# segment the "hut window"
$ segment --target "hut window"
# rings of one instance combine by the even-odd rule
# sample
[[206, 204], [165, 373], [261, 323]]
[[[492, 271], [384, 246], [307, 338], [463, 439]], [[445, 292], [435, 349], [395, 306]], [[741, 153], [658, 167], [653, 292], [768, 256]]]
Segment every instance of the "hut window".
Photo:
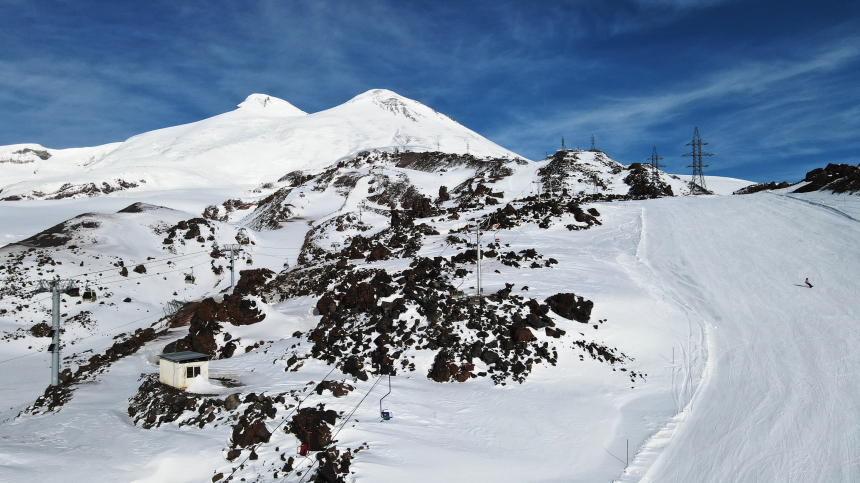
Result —
[[186, 377], [189, 378], [195, 377], [200, 375], [202, 369], [198, 366], [190, 367], [190, 366], [186, 368]]

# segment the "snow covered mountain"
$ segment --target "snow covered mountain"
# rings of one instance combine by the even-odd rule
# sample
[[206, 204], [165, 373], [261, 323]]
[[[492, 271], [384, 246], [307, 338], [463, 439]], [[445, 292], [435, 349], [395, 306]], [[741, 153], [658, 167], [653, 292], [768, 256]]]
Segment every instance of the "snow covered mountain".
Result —
[[[240, 481], [339, 482], [429, 479], [447, 481], [851, 481], [858, 478], [857, 449], [845, 442], [844, 420], [855, 420], [860, 354], [850, 345], [856, 311], [860, 207], [853, 196], [778, 190], [726, 197], [748, 181], [708, 177], [713, 196], [690, 196], [685, 178], [614, 160], [601, 151], [561, 150], [535, 163], [518, 157], [427, 107], [387, 91], [371, 91], [330, 110], [308, 115], [285, 101], [254, 93], [234, 111], [204, 121], [142, 134], [117, 145], [57, 151], [30, 144], [0, 148], [4, 184], [0, 207], [0, 297], [0, 478], [154, 482]], [[197, 378], [185, 392], [158, 383], [158, 355], [188, 350], [210, 356], [209, 380]], [[33, 293], [39, 280], [73, 279], [79, 288], [61, 295], [61, 385], [48, 389], [51, 296]], [[232, 286], [228, 245], [236, 246], [236, 285]], [[87, 289], [97, 292], [95, 301], [83, 300]]]
[[[122, 143], [82, 150], [47, 150], [54, 157], [75, 159], [72, 163], [63, 161], [63, 169], [39, 170], [27, 165], [0, 162], [0, 199], [44, 199], [102, 195], [129, 189], [140, 191], [236, 186], [250, 187], [275, 180], [294, 170], [319, 171], [343, 158], [368, 150], [438, 151], [486, 156], [515, 158], [515, 154], [495, 144], [447, 117], [422, 104], [386, 90], [377, 89], [366, 92], [339, 106], [312, 114], [305, 113], [283, 100], [262, 94], [252, 94], [233, 111], [190, 124], [162, 129], [134, 136]], [[0, 155], [28, 149], [22, 145], [0, 148]], [[56, 161], [47, 159], [36, 167], [57, 165]], [[30, 148], [41, 152], [46, 150], [37, 146]], [[32, 151], [26, 154], [31, 161], [34, 156]]]

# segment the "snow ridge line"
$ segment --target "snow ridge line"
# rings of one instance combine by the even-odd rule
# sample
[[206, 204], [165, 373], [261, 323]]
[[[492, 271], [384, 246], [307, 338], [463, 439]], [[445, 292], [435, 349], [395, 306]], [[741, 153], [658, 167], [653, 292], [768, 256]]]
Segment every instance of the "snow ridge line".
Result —
[[860, 222], [860, 219], [856, 218], [849, 214], [835, 207], [828, 205], [824, 203], [811, 200], [807, 200], [800, 198], [784, 194], [775, 193], [769, 190], [766, 193], [800, 202], [819, 207], [823, 208], [836, 214], [844, 217], [856, 222]]

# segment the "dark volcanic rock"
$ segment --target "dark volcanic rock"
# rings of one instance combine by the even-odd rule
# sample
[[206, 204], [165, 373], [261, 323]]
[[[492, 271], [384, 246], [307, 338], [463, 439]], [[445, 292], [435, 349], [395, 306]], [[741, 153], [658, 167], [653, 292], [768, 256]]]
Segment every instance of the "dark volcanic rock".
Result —
[[588, 323], [594, 303], [583, 299], [583, 297], [578, 297], [572, 293], [559, 293], [546, 299], [546, 303], [555, 314], [570, 320], [575, 320], [582, 323]]

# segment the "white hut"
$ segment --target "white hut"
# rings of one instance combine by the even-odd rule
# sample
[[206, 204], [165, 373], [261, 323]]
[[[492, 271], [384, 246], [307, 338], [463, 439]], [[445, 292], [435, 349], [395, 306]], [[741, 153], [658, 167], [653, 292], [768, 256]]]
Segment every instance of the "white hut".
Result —
[[208, 379], [208, 368], [209, 356], [205, 354], [187, 351], [164, 354], [159, 355], [160, 382], [167, 385], [180, 389], [184, 389], [188, 387], [192, 379], [196, 377], [202, 377]]

